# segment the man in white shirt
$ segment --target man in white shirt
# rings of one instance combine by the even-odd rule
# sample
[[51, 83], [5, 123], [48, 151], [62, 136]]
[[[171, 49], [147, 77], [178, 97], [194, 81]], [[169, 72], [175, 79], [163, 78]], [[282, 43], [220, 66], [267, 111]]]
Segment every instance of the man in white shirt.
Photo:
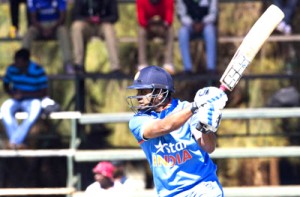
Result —
[[110, 196], [110, 197], [114, 196], [115, 193], [116, 195], [116, 191], [114, 187], [114, 180], [113, 175], [115, 168], [111, 162], [103, 161], [104, 162], [99, 162], [93, 169], [94, 176], [95, 182], [91, 184], [86, 188], [85, 192], [85, 196], [87, 197], [106, 196]]

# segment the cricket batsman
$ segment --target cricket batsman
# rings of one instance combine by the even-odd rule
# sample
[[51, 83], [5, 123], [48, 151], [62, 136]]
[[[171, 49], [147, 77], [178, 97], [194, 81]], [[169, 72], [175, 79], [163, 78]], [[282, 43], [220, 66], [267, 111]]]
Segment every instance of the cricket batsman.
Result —
[[[219, 126], [222, 114], [220, 109], [223, 109], [228, 99], [224, 92], [215, 87], [207, 87], [199, 90], [196, 94], [193, 102], [181, 101], [171, 96], [175, 92], [173, 80], [169, 73], [160, 67], [156, 66], [149, 66], [137, 72], [132, 85], [127, 89], [133, 89], [137, 92], [132, 96], [128, 96], [127, 101], [131, 109], [136, 112], [129, 122], [129, 128], [143, 150], [150, 165], [158, 197], [224, 197], [223, 190], [216, 173], [217, 168], [209, 156], [215, 149], [216, 145], [216, 132]], [[199, 130], [195, 129], [199, 121], [203, 127]]]

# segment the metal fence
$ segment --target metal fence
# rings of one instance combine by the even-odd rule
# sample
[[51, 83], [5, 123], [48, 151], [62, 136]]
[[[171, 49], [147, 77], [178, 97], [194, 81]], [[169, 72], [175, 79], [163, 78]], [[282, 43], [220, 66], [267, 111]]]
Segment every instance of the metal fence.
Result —
[[[133, 114], [128, 112], [120, 113], [83, 114], [79, 112], [58, 112], [50, 114], [49, 118], [56, 119], [69, 119], [71, 124], [71, 137], [69, 149], [51, 150], [0, 150], [0, 157], [67, 157], [67, 170], [68, 174], [66, 188], [22, 188], [16, 189], [14, 188], [0, 189], [0, 196], [17, 195], [55, 195], [64, 194], [68, 196], [83, 196], [83, 193], [76, 188], [79, 178], [74, 172], [74, 164], [77, 162], [86, 162], [106, 160], [145, 160], [145, 156], [141, 149], [103, 150], [78, 150], [79, 140], [77, 133], [77, 124], [90, 124], [107, 123], [128, 122], [130, 118]], [[282, 158], [291, 157], [300, 157], [300, 146], [292, 146], [288, 147], [258, 147], [218, 148], [210, 156], [215, 159], [232, 158], [269, 158], [278, 157]], [[291, 118], [300, 117], [300, 108], [258, 108], [256, 109], [224, 109], [223, 116], [224, 119], [259, 119], [282, 118]], [[231, 197], [254, 196], [300, 196], [300, 186], [294, 185], [295, 186], [245, 187], [236, 187], [224, 188], [225, 196]], [[142, 194], [138, 192], [131, 196], [141, 196], [145, 197], [156, 196], [153, 190], [142, 191]], [[26, 118], [26, 113], [19, 113], [15, 116], [19, 118]]]

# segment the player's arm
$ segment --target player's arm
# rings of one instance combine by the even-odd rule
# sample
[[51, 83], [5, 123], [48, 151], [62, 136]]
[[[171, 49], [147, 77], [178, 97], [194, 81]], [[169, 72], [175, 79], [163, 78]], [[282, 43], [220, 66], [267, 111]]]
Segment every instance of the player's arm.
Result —
[[185, 108], [178, 112], [170, 114], [163, 119], [155, 119], [151, 121], [144, 123], [142, 127], [142, 131], [144, 139], [148, 139], [158, 137], [169, 133], [181, 127], [193, 114], [192, 110], [191, 109], [192, 105], [190, 105], [186, 108]]
[[[200, 147], [207, 152], [211, 153], [215, 150], [216, 144], [216, 136], [215, 134], [217, 131], [221, 121], [222, 115], [221, 109], [224, 108], [228, 99], [225, 93], [219, 89], [215, 87], [208, 87], [199, 90], [195, 95], [194, 102], [201, 104], [197, 112], [191, 119], [191, 123], [192, 133], [194, 137], [197, 141]], [[200, 131], [198, 127], [199, 121], [201, 126]]]
[[[205, 151], [209, 153], [211, 153], [215, 150], [216, 144], [216, 137], [215, 133], [216, 133], [220, 124], [221, 119], [222, 115], [221, 110], [214, 108], [217, 107], [210, 103], [204, 105], [204, 106], [199, 108], [198, 112], [191, 118], [191, 131], [194, 137], [197, 141], [200, 147]], [[201, 127], [200, 131], [197, 129], [197, 125], [200, 121]]]
[[199, 145], [202, 149], [208, 153], [211, 153], [215, 150], [216, 146], [216, 137], [215, 133], [211, 132], [206, 134], [202, 133], [195, 129], [194, 131], [193, 129], [193, 134], [195, 137]]

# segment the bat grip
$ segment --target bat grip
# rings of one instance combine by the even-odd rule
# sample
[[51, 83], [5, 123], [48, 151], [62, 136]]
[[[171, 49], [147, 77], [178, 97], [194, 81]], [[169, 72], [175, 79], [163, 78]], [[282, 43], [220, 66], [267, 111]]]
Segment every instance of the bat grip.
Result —
[[205, 126], [200, 122], [198, 122], [196, 126], [196, 128], [198, 131], [202, 131], [203, 130], [203, 126]]
[[[200, 122], [198, 122], [196, 126], [196, 129], [201, 132], [203, 133], [207, 133], [207, 132], [204, 128], [204, 124], [203, 124]], [[221, 84], [219, 88], [220, 89], [225, 92], [227, 89], [227, 87], [225, 85]]]
[[225, 85], [221, 84], [219, 88], [220, 89], [224, 92], [228, 89], [227, 88]]

